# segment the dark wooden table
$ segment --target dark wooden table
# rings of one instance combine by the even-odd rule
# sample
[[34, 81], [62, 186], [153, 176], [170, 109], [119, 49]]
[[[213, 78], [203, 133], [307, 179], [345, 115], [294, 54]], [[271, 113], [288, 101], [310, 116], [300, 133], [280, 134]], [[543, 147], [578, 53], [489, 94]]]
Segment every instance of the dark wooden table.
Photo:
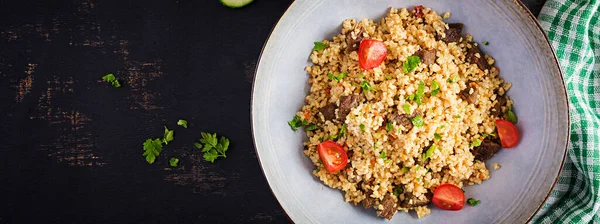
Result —
[[[104, 1], [93, 0], [13, 1], [0, 0], [0, 153], [0, 223], [190, 223], [240, 223], [289, 222], [270, 190], [257, 161], [251, 135], [250, 118], [250, 97], [254, 69], [263, 44], [273, 26], [289, 5], [291, 0], [258, 1], [243, 9], [224, 8], [217, 0], [154, 0]], [[202, 131], [215, 132], [230, 138], [231, 144], [227, 158], [210, 163], [203, 160], [200, 152], [192, 146]], [[148, 164], [142, 156], [144, 139], [163, 136], [163, 124], [175, 130], [175, 140], [168, 145], [154, 164]], [[99, 80], [106, 73], [114, 73], [124, 86], [113, 88]], [[537, 15], [544, 0], [523, 1]], [[181, 158], [178, 168], [170, 168], [167, 160], [172, 157]], [[177, 119], [188, 119], [190, 127], [186, 129], [176, 126]]]

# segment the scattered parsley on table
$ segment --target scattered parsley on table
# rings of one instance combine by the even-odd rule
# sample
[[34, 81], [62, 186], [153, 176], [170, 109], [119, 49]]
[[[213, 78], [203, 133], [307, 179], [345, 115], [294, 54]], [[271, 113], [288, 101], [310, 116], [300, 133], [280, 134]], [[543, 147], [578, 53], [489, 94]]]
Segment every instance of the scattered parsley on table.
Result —
[[118, 81], [114, 75], [115, 74], [108, 74], [102, 77], [102, 79], [103, 81], [111, 83], [112, 86], [116, 88], [119, 88], [121, 85], [119, 81]]
[[[230, 142], [226, 137], [222, 136], [218, 140], [216, 133], [211, 134], [209, 133], [201, 132], [201, 136], [200, 143], [194, 145], [199, 148], [204, 153], [203, 157], [206, 161], [213, 162], [220, 157], [226, 158], [226, 152], [228, 149]], [[199, 146], [204, 146], [200, 148]]]
[[188, 127], [188, 122], [186, 120], [180, 119], [179, 121], [178, 119], [177, 125], [181, 126], [187, 129]]

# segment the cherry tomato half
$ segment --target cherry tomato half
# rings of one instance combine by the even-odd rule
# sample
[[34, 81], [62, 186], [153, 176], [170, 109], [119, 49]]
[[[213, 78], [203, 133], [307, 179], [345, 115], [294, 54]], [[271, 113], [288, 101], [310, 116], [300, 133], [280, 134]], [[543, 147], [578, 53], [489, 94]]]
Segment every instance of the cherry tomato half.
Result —
[[451, 210], [456, 211], [461, 209], [464, 205], [465, 201], [465, 197], [463, 191], [458, 187], [452, 184], [442, 184], [435, 190], [433, 195], [432, 202], [439, 208], [445, 210]]
[[510, 122], [505, 120], [496, 120], [496, 125], [499, 137], [501, 141], [501, 144], [503, 148], [509, 148], [513, 147], [518, 144], [519, 138], [518, 131], [516, 127]]
[[326, 170], [331, 173], [336, 172], [342, 169], [347, 165], [348, 159], [347, 154], [343, 147], [333, 141], [329, 140], [321, 143], [318, 146], [318, 150], [319, 156], [324, 165]]
[[371, 69], [379, 66], [383, 62], [386, 57], [387, 53], [387, 49], [383, 42], [376, 40], [370, 39], [366, 39], [361, 41], [358, 51], [359, 65], [360, 63], [361, 68], [366, 69]]

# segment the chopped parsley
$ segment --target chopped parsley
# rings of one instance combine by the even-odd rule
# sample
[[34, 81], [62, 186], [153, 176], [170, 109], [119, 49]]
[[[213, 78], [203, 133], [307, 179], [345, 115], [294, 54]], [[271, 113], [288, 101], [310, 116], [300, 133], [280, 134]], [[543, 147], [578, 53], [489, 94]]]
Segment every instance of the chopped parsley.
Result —
[[489, 42], [487, 41], [483, 41], [482, 44], [487, 46], [488, 44], [489, 46]]
[[437, 148], [437, 146], [435, 145], [431, 145], [433, 146], [430, 146], [428, 150], [427, 150], [425, 154], [422, 155], [422, 161], [425, 161], [427, 159], [431, 158], [431, 157], [433, 153]]
[[179, 121], [178, 119], [177, 125], [181, 126], [185, 128], [187, 128], [188, 122], [186, 120], [180, 119]]
[[453, 117], [455, 118], [459, 118], [460, 120], [461, 116], [460, 115], [456, 115], [456, 116]]
[[348, 75], [348, 72], [343, 72], [337, 75], [333, 75], [332, 73], [329, 73], [327, 76], [331, 79], [332, 79], [338, 82], [342, 80], [342, 79]]
[[436, 133], [434, 133], [434, 138], [437, 140], [441, 139], [441, 135], [440, 135]]
[[406, 103], [402, 105], [403, 111], [407, 114], [411, 114], [410, 111], [411, 113], [410, 108], [410, 104]]
[[339, 135], [341, 137], [345, 136], [346, 134], [346, 124], [343, 124], [340, 130]]
[[441, 125], [443, 126], [440, 126], [440, 129], [444, 129], [445, 125]]
[[320, 51], [328, 47], [327, 46], [327, 45], [321, 42], [314, 42], [313, 52], [314, 51]]
[[393, 194], [396, 196], [401, 195], [399, 194], [403, 193], [403, 190], [399, 185], [395, 190], [394, 188]]
[[364, 149], [361, 149], [361, 153], [364, 154]]
[[385, 151], [382, 151], [379, 156], [379, 158], [384, 159], [388, 156], [386, 154]]
[[363, 90], [363, 91], [367, 91], [371, 90], [376, 91], [376, 89], [372, 87], [371, 87], [370, 83], [366, 81], [362, 81], [361, 86]]
[[174, 130], [169, 130], [165, 125], [164, 128], [164, 135], [162, 140], [165, 145], [166, 145], [174, 139]]
[[150, 164], [154, 163], [157, 156], [159, 156], [162, 150], [162, 140], [158, 138], [156, 139], [147, 139], [143, 144], [143, 149], [144, 151], [143, 156], [145, 156], [146, 161]]
[[468, 204], [472, 206], [475, 206], [480, 203], [480, 200], [477, 200], [473, 198], [469, 198], [467, 201]]
[[439, 83], [435, 80], [433, 80], [431, 84], [431, 96], [433, 96], [437, 95], [440, 91], [440, 87]]
[[422, 103], [422, 99], [424, 96], [424, 89], [425, 85], [423, 81], [420, 81], [419, 86], [418, 84], [417, 92], [408, 96], [407, 99], [412, 101], [413, 100], [419, 105], [423, 104]]
[[419, 165], [414, 166], [416, 167], [416, 170], [414, 171], [418, 171], [420, 168], [420, 166]]
[[358, 76], [361, 80], [362, 79], [364, 78], [364, 74], [358, 74]]
[[479, 139], [474, 139], [476, 140], [472, 142], [471, 145], [471, 146], [476, 147], [481, 145], [482, 141]]
[[205, 146], [200, 150], [204, 153], [203, 157], [206, 161], [213, 162], [219, 157], [226, 158], [226, 152], [230, 143], [229, 139], [223, 136], [218, 140], [216, 133], [211, 134], [209, 133], [201, 132], [201, 137], [200, 142]]
[[386, 75], [384, 76], [386, 80], [390, 80], [393, 78], [390, 76]]
[[511, 105], [509, 108], [508, 112], [507, 113], [507, 117], [506, 117], [508, 121], [514, 124], [516, 124], [518, 121], [518, 119], [516, 115], [513, 110], [513, 106]]
[[409, 171], [407, 167], [403, 167], [401, 170], [402, 173], [405, 173]]
[[393, 129], [393, 124], [390, 122], [389, 121], [386, 125], [386, 128], [387, 132], [391, 132]]
[[115, 74], [108, 74], [102, 77], [102, 79], [103, 81], [111, 83], [112, 86], [116, 88], [120, 87], [121, 85], [119, 81], [118, 81], [114, 75]]
[[291, 127], [293, 131], [297, 131], [299, 127], [301, 127], [308, 124], [308, 122], [304, 120], [302, 120], [300, 116], [295, 115], [292, 121], [288, 121], [289, 126]]
[[177, 167], [178, 165], [179, 159], [174, 157], [172, 157], [169, 161], [170, 166], [173, 167]]
[[491, 133], [485, 133], [484, 135], [483, 133], [483, 138], [485, 138], [489, 136], [491, 136], [495, 137], [495, 134]]
[[454, 75], [453, 77], [448, 79], [447, 81], [450, 83], [454, 83], [458, 81], [459, 80], [459, 76], [458, 75]]
[[364, 124], [360, 124], [359, 127], [361, 131], [361, 132], [365, 132], [366, 127], [365, 126]]
[[405, 62], [404, 61], [403, 67], [404, 73], [407, 74], [415, 71], [417, 67], [420, 63], [421, 61], [419, 56], [409, 56]]
[[317, 125], [315, 124], [308, 124], [310, 125], [306, 125], [304, 128], [305, 131], [312, 131], [317, 129]]
[[391, 162], [391, 160], [390, 159], [386, 159], [385, 162], [386, 164]]
[[423, 119], [421, 115], [417, 116], [412, 119], [412, 124], [417, 127], [421, 127], [425, 124], [424, 123]]

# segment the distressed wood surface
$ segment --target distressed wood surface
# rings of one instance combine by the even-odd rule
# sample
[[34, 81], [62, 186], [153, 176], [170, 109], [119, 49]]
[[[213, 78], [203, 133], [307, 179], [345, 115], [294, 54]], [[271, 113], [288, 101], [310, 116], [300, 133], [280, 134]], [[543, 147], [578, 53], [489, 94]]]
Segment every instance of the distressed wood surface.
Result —
[[[96, 0], [16, 1], [0, 0], [0, 87], [1, 169], [0, 223], [38, 223], [47, 222], [70, 223], [136, 223], [141, 222], [164, 223], [263, 223], [268, 222], [285, 223], [290, 222], [272, 194], [259, 166], [252, 141], [250, 122], [250, 94], [257, 58], [273, 26], [292, 0], [258, 1], [243, 9], [224, 8], [218, 1], [164, 0], [100, 1]], [[201, 131], [217, 132], [230, 138], [231, 144], [227, 159], [211, 163], [205, 161], [192, 143], [198, 139]], [[145, 139], [163, 136], [163, 124], [175, 130], [175, 140], [169, 144], [154, 164], [147, 164], [142, 156], [142, 144]], [[121, 82], [122, 88], [113, 88], [99, 79], [107, 73], [114, 73]], [[544, 0], [523, 1], [537, 14]], [[172, 157], [180, 157], [180, 167], [170, 168], [167, 160]], [[184, 129], [175, 125], [178, 119], [188, 119], [190, 128]]]

